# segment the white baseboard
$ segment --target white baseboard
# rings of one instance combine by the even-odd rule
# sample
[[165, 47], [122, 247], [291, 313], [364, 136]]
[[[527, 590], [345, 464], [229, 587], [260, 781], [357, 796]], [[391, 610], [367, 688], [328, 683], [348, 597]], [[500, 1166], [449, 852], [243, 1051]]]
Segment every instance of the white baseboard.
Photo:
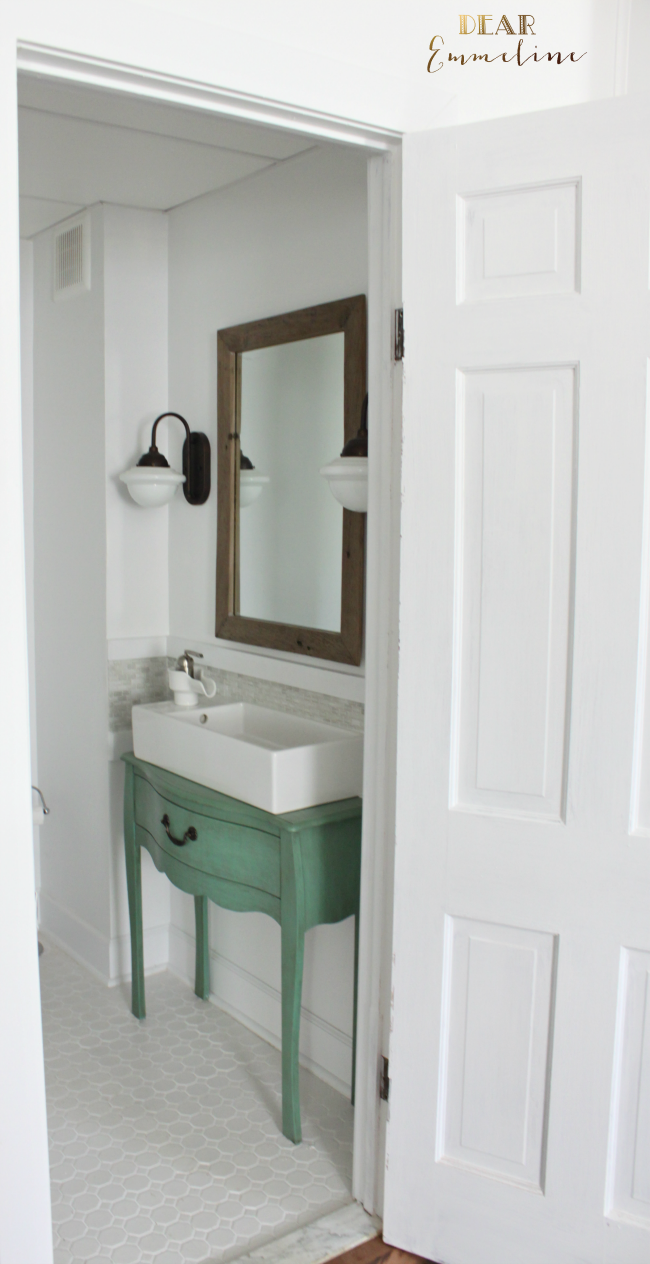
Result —
[[[211, 949], [211, 1001], [276, 1048], [281, 1048], [281, 996], [278, 990]], [[301, 1012], [300, 1063], [342, 1094], [349, 1097], [351, 1084], [351, 1058], [352, 1042], [349, 1036], [303, 1007]], [[195, 938], [172, 923], [169, 933], [169, 969], [193, 987], [195, 964]]]
[[[168, 968], [169, 960], [169, 926], [167, 923], [161, 926], [145, 928], [143, 932], [143, 945], [145, 972], [146, 976], [162, 972]], [[109, 950], [110, 970], [109, 985], [113, 986], [131, 979], [131, 945], [130, 934], [112, 937]]]
[[42, 891], [39, 894], [39, 904], [40, 918], [39, 927], [55, 945], [61, 948], [105, 983], [109, 981], [109, 939], [72, 912]]
[[[130, 937], [126, 935], [111, 938], [103, 935], [77, 915], [41, 891], [39, 895], [39, 928], [54, 945], [59, 947], [108, 986], [114, 986], [131, 978], [130, 957]], [[154, 974], [167, 969], [169, 953], [169, 940], [168, 925], [146, 928], [143, 935], [145, 974]]]

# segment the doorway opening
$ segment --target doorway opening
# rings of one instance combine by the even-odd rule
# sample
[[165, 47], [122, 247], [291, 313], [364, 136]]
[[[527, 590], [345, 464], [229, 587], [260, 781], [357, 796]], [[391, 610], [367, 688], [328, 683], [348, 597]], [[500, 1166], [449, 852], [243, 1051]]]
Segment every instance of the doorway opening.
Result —
[[[188, 990], [194, 954], [192, 901], [146, 863], [143, 872], [145, 965], [151, 982], [150, 1016], [143, 1032], [128, 1009], [129, 942], [122, 831], [122, 754], [130, 748], [130, 706], [166, 697], [168, 664], [189, 645], [201, 652], [223, 698], [247, 700], [256, 690], [273, 706], [359, 729], [363, 725], [364, 671], [218, 644], [214, 629], [215, 500], [199, 511], [179, 501], [150, 515], [131, 504], [118, 476], [139, 454], [154, 415], [177, 407], [195, 428], [216, 436], [216, 329], [368, 290], [367, 150], [119, 93], [21, 74], [19, 79], [24, 436], [33, 777], [52, 811], [34, 830], [39, 914], [44, 945], [43, 984], [50, 1123], [53, 1135], [60, 1259], [86, 1258], [79, 1251], [111, 1248], [113, 1259], [225, 1258], [352, 1202], [351, 1027], [354, 937], [350, 923], [314, 928], [307, 942], [301, 1042], [305, 1145], [294, 1150], [278, 1127], [279, 941], [275, 924], [261, 915], [211, 910], [212, 1006], [203, 1008]], [[57, 236], [80, 223], [86, 236], [86, 272], [65, 298], [55, 293], [54, 256]], [[366, 1033], [360, 1089], [364, 1147], [378, 1129], [372, 1042]], [[170, 432], [165, 450], [180, 469], [180, 440]], [[377, 1006], [362, 972], [362, 1004]], [[368, 888], [366, 902], [369, 912], [382, 901]], [[362, 1177], [367, 1202], [375, 1171]], [[222, 1073], [208, 1054], [217, 1042]]]

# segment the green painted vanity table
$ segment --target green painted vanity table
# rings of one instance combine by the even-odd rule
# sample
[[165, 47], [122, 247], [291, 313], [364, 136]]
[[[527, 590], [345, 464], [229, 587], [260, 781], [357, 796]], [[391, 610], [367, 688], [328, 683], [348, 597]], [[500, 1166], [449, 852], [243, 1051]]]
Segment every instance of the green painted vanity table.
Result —
[[132, 948], [132, 1013], [138, 1018], [145, 1018], [140, 848], [145, 846], [156, 865], [178, 888], [194, 895], [196, 923], [196, 994], [204, 1000], [209, 996], [208, 900], [234, 911], [261, 911], [273, 917], [281, 926], [283, 1134], [295, 1143], [301, 1140], [298, 1057], [305, 930], [355, 915], [355, 965], [352, 1081], [354, 1102], [354, 1062], [356, 1034], [358, 941], [362, 801], [356, 798], [276, 815], [227, 796], [127, 754], [124, 808], [126, 864]]

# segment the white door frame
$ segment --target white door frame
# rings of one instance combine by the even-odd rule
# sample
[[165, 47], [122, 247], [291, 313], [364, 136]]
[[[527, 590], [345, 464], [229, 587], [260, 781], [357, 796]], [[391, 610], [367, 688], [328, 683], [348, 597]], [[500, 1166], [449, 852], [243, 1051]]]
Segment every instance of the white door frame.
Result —
[[381, 1212], [383, 1197], [383, 1163], [386, 1117], [377, 1097], [380, 1056], [386, 1049], [390, 988], [395, 774], [401, 417], [401, 366], [394, 365], [392, 340], [393, 310], [400, 302], [401, 227], [400, 134], [335, 116], [167, 75], [19, 41], [16, 69], [23, 73], [213, 112], [219, 115], [282, 128], [370, 151], [368, 186], [369, 283], [368, 287], [370, 427], [371, 431], [366, 596], [366, 711], [357, 1062], [353, 1193], [369, 1211]]
[[310, 136], [385, 153], [401, 143], [401, 133], [322, 112], [196, 81], [19, 40], [17, 44], [17, 71], [24, 73], [165, 102], [174, 105], [211, 111], [222, 116], [292, 130]]

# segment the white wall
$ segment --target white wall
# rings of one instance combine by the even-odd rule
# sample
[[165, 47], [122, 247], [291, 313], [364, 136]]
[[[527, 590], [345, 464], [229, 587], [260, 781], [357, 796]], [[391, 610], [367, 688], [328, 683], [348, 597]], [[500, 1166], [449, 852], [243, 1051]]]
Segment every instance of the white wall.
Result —
[[[34, 679], [28, 663], [28, 608], [32, 616], [33, 530], [33, 251], [30, 243], [21, 244], [20, 269], [7, 267], [0, 290], [0, 321], [6, 318], [6, 304], [16, 316], [20, 297], [20, 340], [16, 325], [13, 342], [3, 343], [4, 358], [0, 381], [4, 457], [0, 479], [4, 540], [0, 556], [0, 588], [3, 600], [0, 642], [6, 665], [3, 692], [4, 723], [0, 737], [0, 766], [3, 783], [3, 827], [6, 843], [3, 854], [2, 915], [0, 919], [0, 950], [5, 967], [0, 974], [0, 1003], [4, 1034], [1, 1056], [2, 1091], [0, 1101], [0, 1258], [4, 1264], [18, 1264], [28, 1256], [47, 1264], [52, 1258], [49, 1174], [34, 891], [36, 873], [29, 780], [35, 769], [34, 731], [29, 731], [35, 703]], [[15, 188], [16, 164], [6, 157], [5, 182]], [[0, 153], [6, 150], [0, 110]], [[22, 384], [18, 372], [21, 349], [24, 355]], [[25, 421], [25, 435], [21, 435], [21, 411]], [[17, 241], [17, 217], [11, 227]]]
[[[440, 31], [451, 50], [458, 41], [458, 7], [454, 0], [436, 0], [435, 7], [419, 0], [396, 11], [390, 0], [352, 5], [345, 0], [331, 0], [325, 15], [322, 6], [300, 4], [295, 0], [243, 0], [235, 7], [227, 0], [119, 0], [90, 6], [82, 0], [63, 0], [54, 7], [46, 0], [14, 0], [14, 24], [19, 38], [35, 43], [75, 50], [136, 67], [144, 67], [241, 92], [403, 131], [435, 126], [449, 100], [456, 96], [460, 122], [529, 111], [614, 95], [616, 82], [617, 38], [627, 41], [628, 17], [632, 12], [632, 44], [637, 37], [633, 28], [646, 0], [548, 0], [538, 23], [539, 49], [588, 50], [588, 57], [575, 65], [560, 67], [449, 67], [435, 78], [426, 74], [429, 40]], [[296, 111], [296, 127], [303, 122]]]
[[[38, 765], [42, 788], [52, 811], [41, 831], [40, 911], [42, 928], [107, 981], [114, 981], [129, 970], [128, 914], [124, 874], [122, 819], [123, 767], [108, 758], [107, 638], [164, 637], [168, 626], [167, 511], [143, 514], [130, 500], [117, 476], [148, 442], [152, 420], [167, 404], [167, 249], [165, 217], [161, 213], [100, 206], [91, 209], [91, 289], [78, 297], [54, 303], [52, 296], [52, 231], [41, 233], [34, 242], [34, 660], [38, 709]], [[145, 961], [149, 969], [164, 966], [168, 952], [169, 894], [166, 882], [146, 860], [144, 876]]]
[[[31, 776], [33, 784], [38, 784], [37, 719], [35, 675], [34, 630], [34, 414], [33, 402], [34, 382], [33, 336], [34, 332], [34, 254], [32, 241], [21, 241], [20, 246], [21, 383], [21, 393], [25, 551], [26, 606], [28, 638]], [[34, 824], [34, 862], [36, 890], [40, 889], [40, 849], [39, 826]]]
[[[133, 653], [132, 642], [163, 641], [169, 629], [168, 535], [168, 508], [146, 511], [135, 504], [118, 476], [149, 448], [153, 419], [167, 408], [168, 361], [167, 356], [167, 218], [162, 212], [104, 205], [104, 309], [106, 505], [106, 636], [112, 657], [125, 645], [125, 657]], [[130, 974], [130, 941], [123, 844], [123, 808], [124, 766], [118, 758], [106, 765], [110, 784], [110, 857], [111, 871], [110, 942], [108, 978], [113, 982]], [[168, 960], [170, 903], [169, 885], [165, 877], [157, 872], [148, 854], [142, 855], [144, 952], [147, 971], [164, 968]]]
[[[341, 149], [313, 149], [220, 192], [196, 200], [169, 213], [169, 406], [183, 413], [193, 427], [205, 430], [213, 442], [213, 494], [205, 506], [192, 509], [177, 495], [170, 507], [170, 634], [214, 642], [215, 610], [216, 460], [216, 332], [220, 328], [367, 291], [366, 163], [364, 156]], [[179, 462], [182, 437], [174, 432], [169, 444]]]
[[[170, 505], [170, 631], [189, 646], [197, 642], [214, 645], [216, 516], [216, 335], [219, 328], [367, 291], [366, 157], [344, 149], [314, 149], [219, 193], [208, 195], [169, 213], [169, 406], [183, 413], [193, 427], [204, 429], [213, 441], [213, 493], [204, 508], [189, 508], [180, 496]], [[212, 916], [213, 990], [218, 1001], [273, 1041], [279, 1041], [280, 954], [279, 929], [271, 920], [255, 914], [243, 916], [215, 908]], [[304, 994], [303, 1054], [317, 1072], [341, 1087], [349, 1084], [353, 957], [353, 924], [350, 920], [338, 926], [316, 928], [307, 935]], [[172, 897], [171, 962], [188, 975], [192, 966], [193, 907], [190, 898], [174, 890]], [[180, 458], [181, 436], [174, 435], [170, 445]], [[304, 660], [305, 688], [309, 688], [309, 671], [319, 671]], [[273, 662], [264, 654], [266, 679]], [[282, 662], [278, 662], [277, 679], [282, 680]], [[257, 655], [251, 654], [251, 675]]]
[[35, 669], [38, 704], [38, 774], [51, 811], [41, 839], [41, 918], [45, 927], [64, 938], [71, 918], [88, 939], [87, 950], [96, 966], [98, 948], [89, 941], [107, 942], [110, 928], [108, 894], [109, 868], [107, 763], [105, 476], [104, 385], [103, 228], [101, 207], [90, 212], [92, 289], [75, 298], [54, 303], [52, 296], [52, 233], [41, 234], [34, 242], [34, 563]]
[[145, 512], [134, 503], [118, 475], [148, 450], [153, 419], [167, 409], [167, 220], [164, 213], [104, 205], [105, 426], [106, 430], [106, 462], [107, 638], [114, 639], [165, 636], [169, 629], [168, 550], [168, 508]]
[[648, 53], [650, 49], [650, 7], [645, 0], [630, 0], [628, 11], [625, 14], [625, 6], [621, 6], [620, 36], [619, 43], [619, 91], [634, 93], [648, 90]]

